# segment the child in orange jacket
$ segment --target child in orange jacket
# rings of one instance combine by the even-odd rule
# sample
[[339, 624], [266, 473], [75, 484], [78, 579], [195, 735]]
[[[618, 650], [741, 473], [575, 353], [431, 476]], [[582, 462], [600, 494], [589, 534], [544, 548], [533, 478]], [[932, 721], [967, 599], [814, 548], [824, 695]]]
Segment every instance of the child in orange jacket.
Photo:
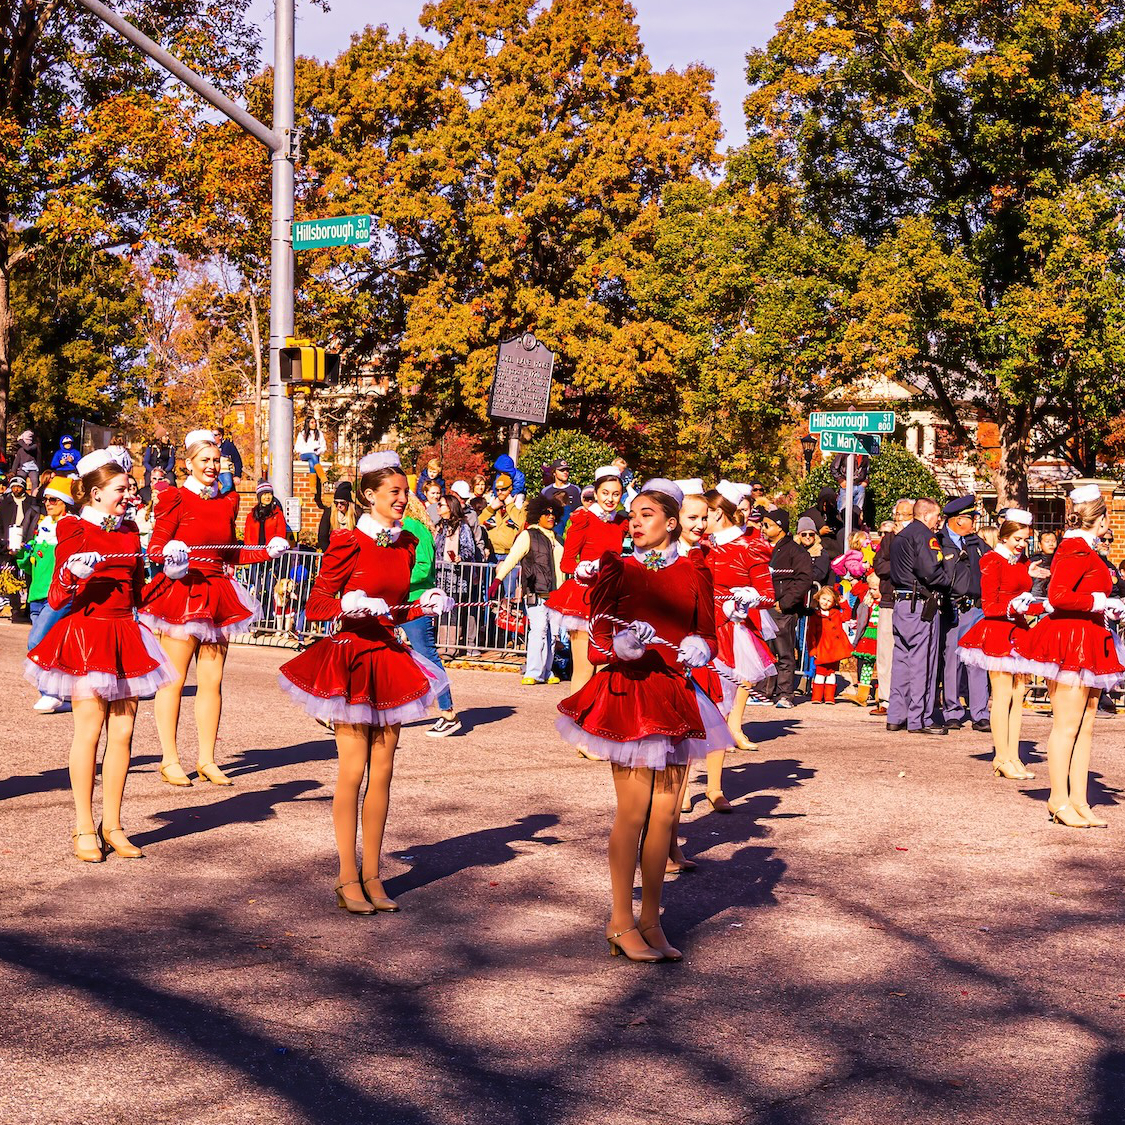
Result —
[[808, 650], [815, 664], [815, 673], [812, 692], [812, 703], [834, 704], [836, 695], [836, 677], [841, 661], [852, 654], [852, 645], [845, 633], [843, 624], [847, 610], [841, 607], [838, 593], [833, 586], [824, 586], [814, 595], [807, 631]]

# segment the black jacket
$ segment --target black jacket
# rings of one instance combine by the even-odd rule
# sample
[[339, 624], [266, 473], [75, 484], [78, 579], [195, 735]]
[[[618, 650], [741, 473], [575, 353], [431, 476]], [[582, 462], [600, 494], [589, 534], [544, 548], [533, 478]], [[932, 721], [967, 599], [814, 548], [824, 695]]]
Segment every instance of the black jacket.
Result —
[[782, 614], [801, 613], [806, 608], [813, 581], [813, 560], [806, 549], [800, 545], [789, 535], [784, 535], [774, 546], [769, 565], [778, 609]]
[[949, 554], [954, 558], [953, 571], [952, 593], [955, 598], [968, 597], [978, 604], [981, 599], [981, 584], [980, 561], [990, 550], [989, 546], [974, 532], [963, 537], [961, 549], [954, 544], [948, 529], [943, 529], [939, 540], [943, 554]]
[[[32, 494], [24, 492], [22, 518], [19, 523], [24, 544], [34, 538], [39, 520], [43, 518], [44, 510]], [[8, 531], [16, 521], [17, 501], [11, 493], [7, 493], [0, 500], [0, 553], [8, 553]]]
[[873, 562], [873, 568], [880, 581], [880, 606], [892, 606], [895, 599], [895, 586], [891, 578], [890, 561], [890, 549], [896, 535], [894, 531], [883, 534]]

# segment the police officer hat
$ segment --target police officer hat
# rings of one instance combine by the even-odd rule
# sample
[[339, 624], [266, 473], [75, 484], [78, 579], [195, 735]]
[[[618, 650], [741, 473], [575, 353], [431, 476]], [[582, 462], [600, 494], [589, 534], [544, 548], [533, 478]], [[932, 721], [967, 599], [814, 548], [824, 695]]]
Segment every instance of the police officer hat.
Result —
[[973, 516], [977, 514], [975, 494], [968, 494], [950, 501], [942, 509], [943, 517], [949, 518], [959, 516]]

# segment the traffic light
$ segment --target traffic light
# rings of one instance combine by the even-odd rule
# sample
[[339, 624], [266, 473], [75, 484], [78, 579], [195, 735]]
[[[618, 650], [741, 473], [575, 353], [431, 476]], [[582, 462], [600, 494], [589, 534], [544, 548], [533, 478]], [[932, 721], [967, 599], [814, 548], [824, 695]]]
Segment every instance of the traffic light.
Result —
[[340, 372], [340, 355], [313, 344], [310, 340], [288, 337], [284, 348], [279, 351], [281, 380], [285, 385], [310, 387], [338, 384]]

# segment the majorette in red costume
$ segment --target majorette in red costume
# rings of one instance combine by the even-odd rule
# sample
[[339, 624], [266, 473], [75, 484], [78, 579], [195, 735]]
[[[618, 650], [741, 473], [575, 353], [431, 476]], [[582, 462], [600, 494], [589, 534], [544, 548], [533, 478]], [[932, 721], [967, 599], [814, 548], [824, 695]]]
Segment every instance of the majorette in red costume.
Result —
[[453, 603], [441, 590], [431, 590], [405, 609], [418, 540], [400, 526], [386, 527], [365, 513], [354, 530], [333, 531], [305, 609], [309, 621], [340, 621], [338, 632], [320, 640], [281, 667], [280, 687], [313, 717], [325, 721], [384, 727], [424, 717], [449, 683], [444, 671], [398, 641], [393, 626], [426, 613], [443, 613]]
[[[982, 608], [984, 615], [959, 641], [961, 663], [1011, 674], [1030, 674], [1027, 661], [1017, 653], [1017, 647], [1026, 637], [1031, 627], [1027, 619], [1028, 614], [1038, 615], [1044, 612], [1044, 603], [1031, 597], [1033, 582], [1029, 572], [1030, 563], [1025, 557], [1013, 555], [1002, 543], [982, 558], [980, 565]], [[1009, 509], [1004, 519], [1030, 526], [1032, 514], [1022, 509]]]
[[607, 552], [620, 555], [628, 528], [628, 516], [624, 513], [605, 513], [596, 502], [590, 509], [580, 508], [573, 512], [566, 530], [561, 570], [567, 577], [561, 586], [550, 595], [546, 603], [556, 632], [574, 632], [589, 631], [590, 599], [594, 566]]
[[1116, 646], [1114, 634], [1105, 626], [1103, 608], [1113, 588], [1113, 581], [1107, 566], [1094, 549], [1095, 537], [1091, 531], [1070, 530], [1065, 533], [1052, 561], [1048, 592], [1049, 616], [1042, 618], [1025, 633], [1015, 637], [1016, 654], [1025, 661], [1023, 671], [1065, 684], [1079, 684], [1103, 690], [1115, 689], [1125, 675], [1125, 669]]
[[[98, 698], [109, 701], [148, 696], [173, 679], [171, 668], [154, 635], [134, 618], [141, 594], [144, 572], [138, 526], [85, 506], [79, 515], [66, 515], [56, 524], [57, 542], [54, 574], [47, 599], [54, 610], [70, 606], [68, 614], [55, 623], [41, 642], [28, 655], [24, 674], [40, 693], [62, 699]], [[110, 462], [108, 454], [99, 460], [100, 451], [83, 459], [84, 473]]]
[[[666, 552], [651, 551], [642, 558], [606, 551], [590, 594], [592, 659], [604, 665], [580, 691], [558, 704], [562, 716], [555, 725], [564, 739], [592, 755], [626, 767], [662, 770], [671, 765], [681, 765], [729, 745], [731, 735], [720, 712], [679, 663], [676, 650], [657, 643], [638, 643], [635, 634], [611, 620], [648, 623], [658, 637], [680, 647], [685, 642], [707, 659], [716, 653], [714, 590], [710, 573], [695, 556], [681, 556], [675, 544]], [[619, 634], [626, 632], [640, 654], [638, 659], [625, 659]]]
[[[775, 603], [775, 596], [769, 566], [772, 549], [758, 529], [732, 526], [712, 536], [710, 545], [704, 547], [706, 563], [713, 576], [716, 600], [722, 608], [717, 615], [719, 652], [716, 661], [717, 666], [733, 674], [745, 684], [753, 684], [773, 674], [775, 667], [773, 657], [765, 642], [764, 621], [762, 611]], [[715, 489], [736, 507], [741, 495], [740, 488], [722, 480]]]
[[182, 487], [169, 487], [158, 494], [155, 506], [155, 524], [148, 550], [150, 555], [158, 559], [167, 551], [172, 554], [186, 546], [191, 552], [184, 577], [170, 578], [164, 569], [148, 585], [143, 596], [142, 619], [155, 631], [179, 638], [193, 637], [204, 643], [219, 643], [248, 630], [262, 610], [255, 598], [233, 578], [231, 567], [275, 556], [268, 546], [241, 547], [236, 544], [236, 525], [240, 496], [234, 491], [219, 495], [217, 485], [209, 488], [189, 476]]

